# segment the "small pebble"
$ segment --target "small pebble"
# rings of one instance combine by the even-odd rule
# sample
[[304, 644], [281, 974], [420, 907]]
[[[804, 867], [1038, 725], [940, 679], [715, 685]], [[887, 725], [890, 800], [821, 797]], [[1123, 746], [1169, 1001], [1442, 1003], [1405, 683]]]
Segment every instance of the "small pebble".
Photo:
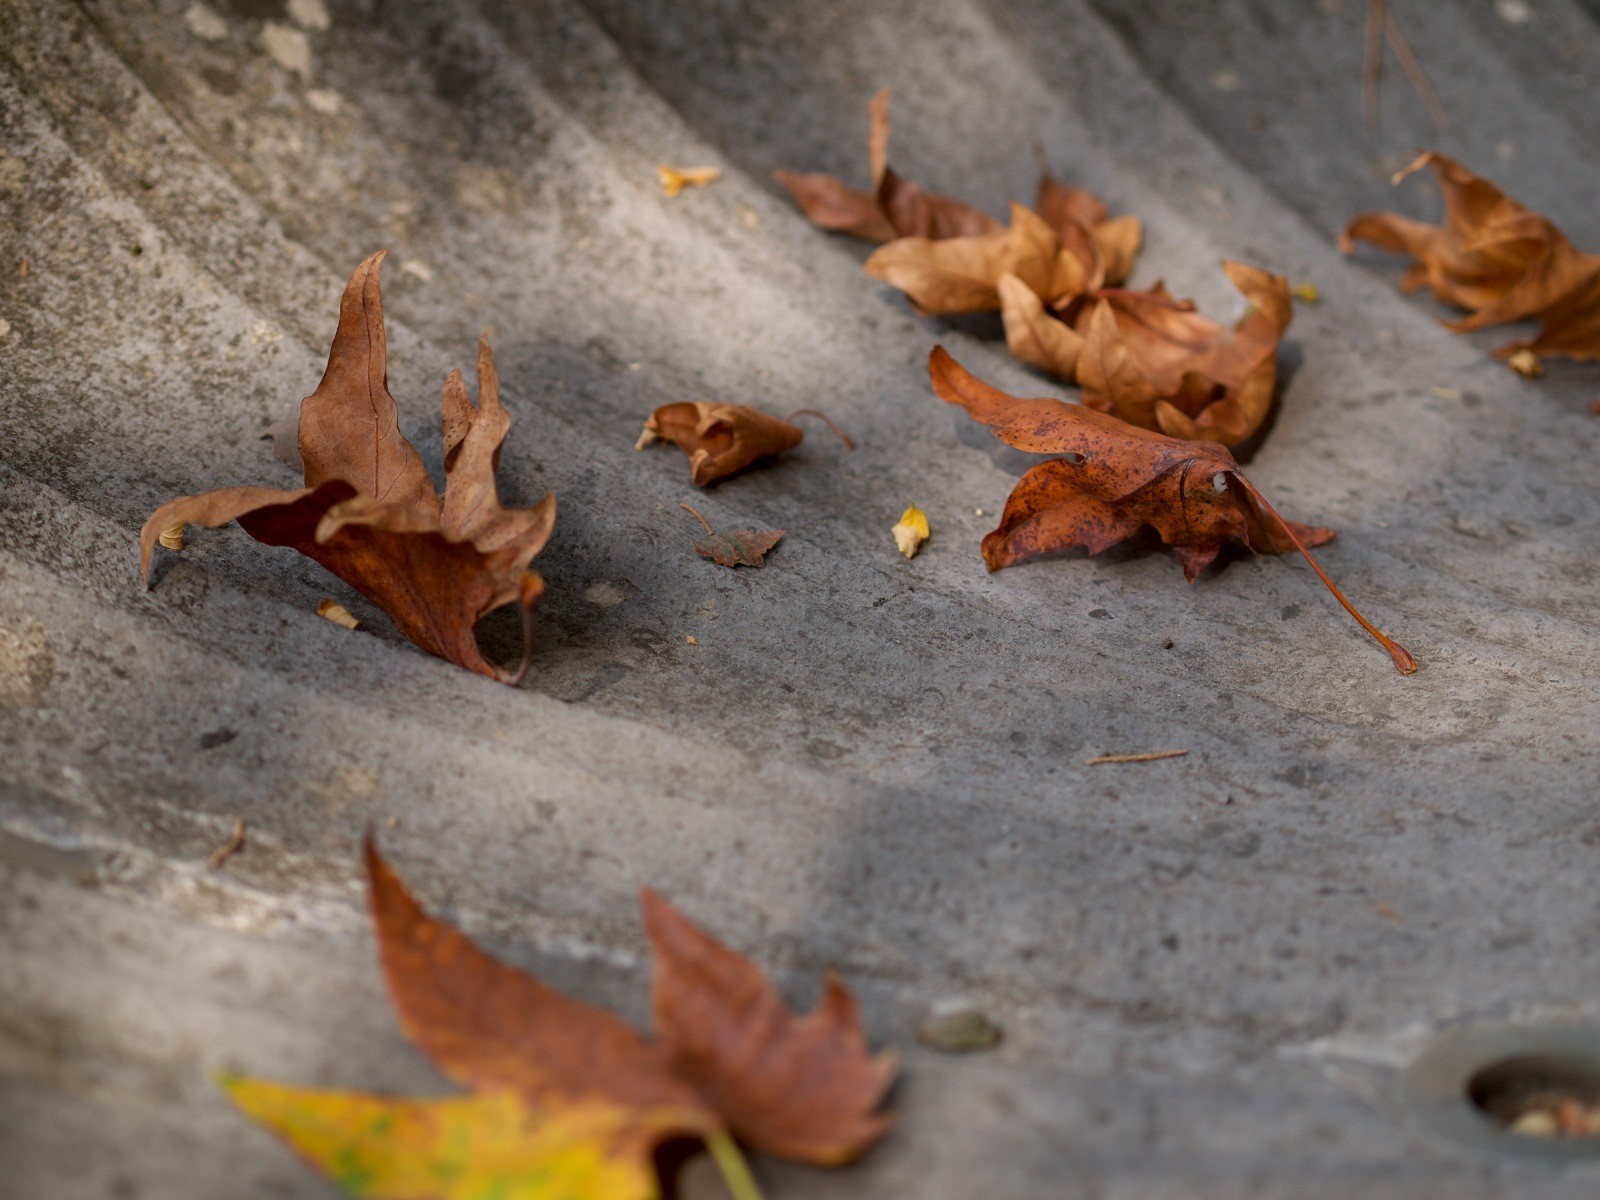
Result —
[[915, 1035], [918, 1041], [932, 1048], [953, 1053], [962, 1053], [989, 1049], [999, 1044], [1003, 1036], [1001, 1027], [980, 1010], [965, 1007], [933, 1012], [917, 1029]]

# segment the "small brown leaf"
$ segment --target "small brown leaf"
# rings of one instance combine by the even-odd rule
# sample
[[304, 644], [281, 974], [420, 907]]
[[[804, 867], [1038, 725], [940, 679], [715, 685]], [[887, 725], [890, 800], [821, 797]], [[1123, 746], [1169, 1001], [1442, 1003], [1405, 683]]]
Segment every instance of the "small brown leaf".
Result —
[[887, 149], [890, 131], [889, 89], [883, 88], [872, 98], [869, 149], [872, 184], [871, 190], [853, 189], [830, 174], [774, 171], [775, 178], [788, 189], [807, 217], [820, 227], [883, 243], [906, 236], [940, 239], [986, 233], [999, 228], [999, 223], [982, 211], [950, 197], [932, 193], [896, 174], [887, 164]]
[[703, 488], [798, 446], [804, 438], [803, 430], [787, 421], [770, 416], [753, 407], [696, 401], [659, 406], [648, 418], [635, 448], [643, 449], [657, 441], [670, 441], [689, 454], [692, 482]]
[[1390, 654], [1398, 670], [1407, 675], [1417, 669], [1413, 657], [1354, 610], [1307, 549], [1333, 539], [1333, 531], [1285, 521], [1244, 476], [1229, 451], [1214, 441], [1183, 441], [1125, 423], [1106, 413], [1048, 398], [1022, 399], [997, 390], [965, 371], [939, 346], [929, 358], [933, 390], [945, 401], [960, 406], [1006, 442], [1024, 451], [1067, 455], [1039, 464], [1023, 475], [1007, 501], [1000, 525], [983, 539], [982, 554], [991, 572], [1052, 552], [1079, 546], [1095, 555], [1150, 525], [1175, 552], [1190, 583], [1213, 562], [1225, 543], [1234, 538], [1261, 554], [1299, 550], [1338, 601]]
[[1083, 339], [1072, 327], [1049, 313], [1033, 289], [1012, 273], [1000, 275], [997, 288], [1008, 347], [1013, 355], [1025, 362], [1069, 381], [1075, 377]]
[[693, 547], [701, 556], [731, 568], [741, 566], [760, 568], [765, 567], [765, 556], [770, 553], [784, 535], [783, 530], [769, 531], [742, 530], [725, 533], [715, 532], [697, 508], [681, 502], [679, 507], [695, 516], [706, 530], [708, 536], [694, 543]]
[[331, 599], [323, 599], [318, 605], [316, 610], [318, 615], [342, 627], [353, 630], [359, 627], [359, 621], [342, 605]]

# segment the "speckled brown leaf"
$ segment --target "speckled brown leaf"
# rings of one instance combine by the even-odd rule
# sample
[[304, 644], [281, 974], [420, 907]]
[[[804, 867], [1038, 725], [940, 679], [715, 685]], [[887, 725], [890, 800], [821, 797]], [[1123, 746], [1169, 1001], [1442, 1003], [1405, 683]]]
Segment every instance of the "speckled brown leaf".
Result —
[[652, 891], [642, 892], [645, 926], [655, 953], [652, 1005], [654, 1028], [679, 1077], [690, 1081], [748, 1145], [788, 1159], [825, 1165], [851, 1161], [884, 1136], [892, 1122], [879, 1110], [897, 1072], [892, 1054], [871, 1055], [852, 996], [831, 974], [825, 979], [823, 997], [814, 1010], [800, 1017], [790, 1011], [770, 980], [750, 961], [702, 932]]
[[[414, 447], [404, 438], [386, 380], [386, 349], [379, 279], [382, 251], [360, 264], [345, 290], [327, 369], [315, 392], [301, 404], [297, 441], [307, 486], [297, 490], [238, 487], [176, 499], [158, 508], [141, 530], [141, 570], [147, 578], [158, 532], [177, 522], [213, 527], [237, 520], [249, 535], [268, 545], [291, 547], [322, 564], [385, 610], [402, 633], [417, 645], [472, 671], [515, 684], [531, 659], [533, 617], [544, 590], [542, 579], [527, 566], [547, 542], [556, 516], [553, 495], [528, 510], [505, 510], [496, 497], [493, 473], [509, 420], [498, 399], [498, 382], [486, 339], [479, 345], [481, 407], [473, 408], [458, 374], [452, 375], [444, 396], [447, 448], [447, 492], [441, 502]], [[520, 667], [509, 671], [483, 658], [473, 630], [484, 614], [513, 601], [523, 614], [524, 652]]]
[[769, 415], [753, 407], [696, 401], [675, 403], [658, 407], [647, 419], [636, 447], [642, 449], [660, 440], [675, 444], [689, 454], [692, 482], [703, 488], [800, 445], [805, 432], [787, 421]]
[[1469, 331], [1528, 318], [1538, 318], [1543, 330], [1537, 337], [1503, 346], [1496, 354], [1506, 358], [1518, 350], [1589, 360], [1600, 359], [1600, 255], [1579, 252], [1553, 223], [1510, 198], [1498, 187], [1445, 155], [1424, 153], [1394, 177], [1396, 182], [1425, 166], [1432, 168], [1445, 198], [1444, 221], [1436, 226], [1388, 212], [1365, 213], [1353, 219], [1339, 241], [1347, 253], [1358, 240], [1417, 259], [1400, 282], [1407, 292], [1427, 285], [1439, 301], [1470, 311], [1468, 316], [1444, 323], [1455, 331]]
[[1047, 553], [1078, 547], [1096, 554], [1149, 526], [1174, 550], [1192, 583], [1232, 538], [1264, 554], [1300, 551], [1340, 603], [1390, 654], [1398, 670], [1409, 675], [1417, 666], [1410, 654], [1367, 622], [1344, 598], [1306, 548], [1330, 541], [1334, 531], [1284, 521], [1239, 470], [1231, 454], [1217, 442], [1180, 440], [1125, 423], [1108, 414], [1049, 398], [1023, 399], [999, 391], [965, 371], [939, 346], [929, 360], [934, 391], [947, 402], [959, 405], [1006, 442], [1025, 451], [1063, 455], [1034, 467], [1021, 478], [1007, 501], [999, 526], [984, 538], [981, 550], [988, 569], [995, 571]]
[[1223, 269], [1252, 305], [1231, 330], [1200, 315], [1191, 302], [1176, 300], [1159, 285], [1147, 291], [1106, 290], [1098, 293], [1079, 321], [1083, 342], [1077, 361], [1077, 379], [1084, 389], [1085, 403], [1139, 426], [1187, 439], [1205, 438], [1236, 446], [1253, 436], [1270, 414], [1276, 381], [1276, 349], [1292, 318], [1292, 306], [1285, 278], [1241, 263], [1226, 262]]

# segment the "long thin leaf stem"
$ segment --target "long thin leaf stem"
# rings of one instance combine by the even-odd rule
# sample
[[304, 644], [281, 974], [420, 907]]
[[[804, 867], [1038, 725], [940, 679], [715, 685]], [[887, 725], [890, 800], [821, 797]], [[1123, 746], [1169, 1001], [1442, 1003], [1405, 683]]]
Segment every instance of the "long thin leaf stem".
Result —
[[1422, 100], [1437, 128], [1444, 130], [1448, 124], [1447, 114], [1440, 100], [1393, 15], [1386, 7], [1384, 18], [1384, 33], [1413, 86]]
[[763, 1200], [759, 1188], [741, 1152], [729, 1133], [724, 1130], [720, 1130], [707, 1137], [706, 1142], [708, 1150], [719, 1168], [733, 1200]]
[[854, 450], [856, 444], [832, 419], [818, 410], [807, 408], [802, 408], [789, 414], [789, 419], [798, 416], [813, 416], [823, 421], [839, 438], [848, 450]]
[[715, 535], [715, 532], [709, 523], [697, 509], [685, 502], [680, 502], [679, 507], [687, 511], [697, 518], [704, 527], [709, 535]]
[[1417, 670], [1417, 662], [1407, 649], [1384, 634], [1366, 619], [1347, 599], [1296, 535], [1288, 523], [1246, 477], [1235, 471], [1234, 475], [1252, 497], [1286, 534], [1293, 545], [1304, 557], [1331, 593], [1348, 613], [1389, 653], [1398, 671], [1403, 674], [1409, 675]]

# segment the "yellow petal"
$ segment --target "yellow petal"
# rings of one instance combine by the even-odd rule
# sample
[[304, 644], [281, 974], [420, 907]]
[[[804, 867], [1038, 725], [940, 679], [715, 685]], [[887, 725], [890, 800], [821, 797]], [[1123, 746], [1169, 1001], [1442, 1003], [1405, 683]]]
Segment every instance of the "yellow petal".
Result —
[[1320, 301], [1320, 291], [1314, 283], [1302, 282], [1291, 285], [1290, 294], [1294, 299], [1314, 305]]
[[658, 178], [663, 192], [667, 198], [676, 197], [686, 187], [702, 188], [721, 177], [721, 170], [714, 167], [686, 168], [675, 168], [664, 164], [658, 166]]
[[319, 602], [316, 610], [319, 615], [332, 622], [348, 629], [356, 629], [360, 623], [345, 607], [330, 599], [325, 599]]
[[930, 537], [930, 529], [926, 515], [914, 505], [907, 508], [892, 531], [899, 551], [909, 559], [915, 556], [921, 546]]

